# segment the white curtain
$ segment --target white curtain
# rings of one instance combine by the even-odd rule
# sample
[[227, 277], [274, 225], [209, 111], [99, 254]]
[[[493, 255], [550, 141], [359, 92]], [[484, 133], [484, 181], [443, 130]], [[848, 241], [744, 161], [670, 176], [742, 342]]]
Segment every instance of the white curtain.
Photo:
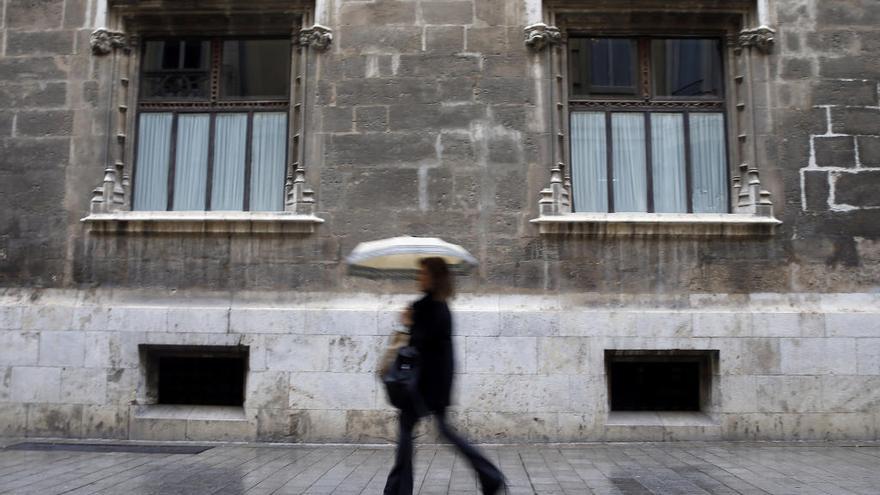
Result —
[[601, 112], [571, 112], [571, 141], [572, 185], [574, 200], [574, 207], [576, 211], [585, 212], [608, 212], [607, 188], [606, 135], [605, 114]]
[[654, 211], [665, 213], [687, 213], [685, 148], [683, 114], [663, 113], [655, 113], [651, 115], [652, 153], [652, 167]]
[[693, 213], [728, 213], [727, 171], [724, 132], [724, 119], [722, 113], [690, 113], [690, 123], [692, 166]]
[[612, 118], [612, 148], [614, 207], [615, 212], [647, 212], [646, 149], [645, 140], [644, 117], [643, 113], [613, 113]]
[[211, 204], [211, 210], [234, 210], [241, 211], [243, 207], [244, 192], [247, 122], [248, 118], [247, 114], [222, 114], [216, 116], [215, 127], [215, 138]]
[[255, 113], [253, 124], [250, 197], [250, 210], [255, 211], [278, 211], [283, 209], [283, 201], [286, 153], [286, 113]]
[[184, 114], [178, 116], [173, 203], [173, 210], [205, 210], [210, 118], [209, 114]]
[[170, 152], [171, 130], [173, 118], [173, 113], [142, 113], [139, 118], [137, 161], [134, 182], [134, 195], [132, 208], [136, 210], [163, 211], [167, 210], [168, 190], [168, 176]]

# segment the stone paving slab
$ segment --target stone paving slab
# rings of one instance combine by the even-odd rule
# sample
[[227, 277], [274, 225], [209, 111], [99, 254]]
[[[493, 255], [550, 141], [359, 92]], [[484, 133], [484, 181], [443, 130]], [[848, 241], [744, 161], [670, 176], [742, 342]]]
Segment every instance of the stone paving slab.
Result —
[[[612, 495], [683, 494], [880, 495], [880, 443], [848, 444], [798, 443], [698, 443], [628, 443], [482, 446], [483, 450], [501, 467], [508, 479], [507, 494]], [[67, 494], [72, 495], [290, 495], [294, 494], [355, 495], [381, 494], [393, 455], [393, 447], [384, 445], [300, 445], [222, 444], [199, 454], [147, 454], [126, 452], [26, 451], [0, 450], [0, 494], [29, 495]], [[416, 493], [427, 495], [474, 495], [480, 493], [474, 476], [465, 460], [444, 444], [419, 446], [416, 456]], [[0, 448], [15, 443], [13, 439], [0, 439]]]

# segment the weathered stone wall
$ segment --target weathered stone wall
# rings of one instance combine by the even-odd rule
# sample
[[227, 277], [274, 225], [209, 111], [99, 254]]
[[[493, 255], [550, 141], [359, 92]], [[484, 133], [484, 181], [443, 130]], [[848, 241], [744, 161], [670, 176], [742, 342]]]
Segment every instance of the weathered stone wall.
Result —
[[[843, 294], [832, 296], [799, 295], [693, 296], [651, 306], [632, 298], [503, 296], [464, 297], [453, 301], [457, 371], [452, 416], [455, 425], [477, 440], [494, 442], [535, 441], [735, 439], [875, 439], [880, 431], [880, 320], [878, 296]], [[190, 293], [186, 298], [127, 292], [53, 292], [34, 298], [30, 292], [8, 291], [0, 300], [0, 434], [14, 436], [96, 437], [165, 440], [355, 441], [360, 442], [392, 441], [396, 433], [395, 411], [390, 408], [374, 371], [381, 347], [408, 296], [353, 296], [278, 294], [273, 301], [229, 294], [223, 299]], [[713, 373], [710, 399], [702, 418], [684, 414], [609, 415], [607, 375], [604, 358], [605, 349], [655, 349], [719, 350], [719, 363]], [[250, 356], [243, 413], [221, 421], [218, 412], [149, 405], [138, 344], [249, 346]], [[422, 440], [436, 438], [428, 427]]]

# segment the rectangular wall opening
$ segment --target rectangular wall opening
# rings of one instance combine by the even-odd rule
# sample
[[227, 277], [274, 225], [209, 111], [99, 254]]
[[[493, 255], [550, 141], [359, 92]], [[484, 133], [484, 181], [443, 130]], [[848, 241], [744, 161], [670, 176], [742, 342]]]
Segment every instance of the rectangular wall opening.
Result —
[[243, 406], [244, 400], [249, 351], [247, 347], [229, 346], [184, 346], [162, 345], [141, 345], [140, 349], [146, 380], [148, 402], [154, 404], [218, 406]]
[[711, 400], [712, 382], [718, 351], [668, 350], [605, 350], [606, 371], [608, 378], [610, 411], [708, 411]]

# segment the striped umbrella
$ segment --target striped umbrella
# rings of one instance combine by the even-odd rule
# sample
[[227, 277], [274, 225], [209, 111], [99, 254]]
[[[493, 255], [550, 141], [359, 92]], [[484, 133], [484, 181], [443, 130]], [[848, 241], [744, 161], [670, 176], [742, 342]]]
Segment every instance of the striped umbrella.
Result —
[[359, 243], [345, 260], [348, 266], [348, 274], [368, 278], [414, 278], [420, 269], [419, 260], [428, 257], [439, 257], [444, 259], [454, 274], [465, 274], [479, 263], [469, 252], [459, 245], [449, 243], [437, 238], [404, 236], [368, 242]]

